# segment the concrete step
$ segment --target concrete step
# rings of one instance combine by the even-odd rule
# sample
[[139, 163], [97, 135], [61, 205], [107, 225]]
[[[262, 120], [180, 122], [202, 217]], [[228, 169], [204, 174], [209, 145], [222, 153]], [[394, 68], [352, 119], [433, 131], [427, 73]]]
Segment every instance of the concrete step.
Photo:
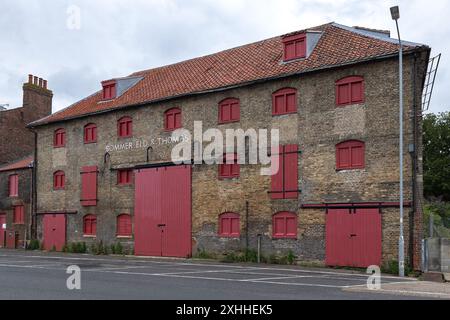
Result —
[[446, 282], [450, 282], [450, 273], [444, 273], [443, 275], [444, 279]]
[[444, 278], [443, 273], [437, 272], [427, 272], [422, 274], [421, 279], [422, 281], [435, 282], [441, 283], [445, 282]]

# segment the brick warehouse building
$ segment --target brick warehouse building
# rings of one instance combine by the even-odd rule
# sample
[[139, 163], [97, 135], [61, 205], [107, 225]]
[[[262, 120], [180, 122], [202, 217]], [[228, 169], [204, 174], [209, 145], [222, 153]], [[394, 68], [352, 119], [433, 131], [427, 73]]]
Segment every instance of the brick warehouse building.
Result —
[[[63, 110], [31, 124], [38, 134], [37, 159], [37, 234], [47, 247], [61, 249], [65, 242], [100, 240], [109, 244], [119, 241], [134, 248], [137, 255], [190, 257], [201, 250], [222, 254], [247, 248], [255, 249], [260, 237], [263, 255], [294, 253], [300, 261], [315, 261], [329, 265], [357, 266], [378, 265], [397, 259], [399, 222], [398, 119], [398, 44], [386, 32], [331, 23], [167, 66], [135, 73], [127, 77], [102, 82], [103, 89]], [[172, 145], [169, 139], [173, 130], [181, 127], [191, 131], [197, 119], [205, 128], [280, 129], [280, 148], [279, 158], [282, 170], [272, 177], [260, 175], [261, 165], [210, 165], [202, 164], [170, 166]], [[409, 260], [418, 269], [422, 224], [422, 154], [420, 101], [430, 50], [425, 44], [405, 43], [405, 156], [406, 242]], [[234, 150], [227, 150], [224, 156], [234, 157]]]
[[28, 82], [23, 85], [23, 103], [22, 107], [6, 110], [0, 110], [0, 238], [0, 247], [6, 246], [10, 248], [21, 247], [25, 244], [26, 240], [31, 238], [31, 219], [33, 208], [33, 168], [35, 145], [35, 134], [26, 125], [31, 122], [50, 115], [52, 110], [52, 93], [47, 87], [47, 81], [32, 75], [28, 75]]

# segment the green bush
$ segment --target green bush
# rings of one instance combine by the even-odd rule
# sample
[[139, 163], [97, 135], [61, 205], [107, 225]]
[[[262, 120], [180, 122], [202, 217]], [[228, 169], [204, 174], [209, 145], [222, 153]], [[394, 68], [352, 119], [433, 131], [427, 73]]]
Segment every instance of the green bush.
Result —
[[294, 253], [290, 250], [289, 249], [288, 255], [287, 253], [286, 259], [289, 265], [293, 265], [295, 263], [296, 259], [296, 257]]
[[[399, 274], [399, 268], [398, 264], [399, 264], [397, 260], [390, 260], [381, 267], [382, 274], [383, 273], [397, 275]], [[405, 274], [407, 275], [412, 273], [413, 271], [409, 265], [410, 264], [405, 264]]]
[[41, 246], [40, 242], [39, 241], [39, 240], [34, 239], [30, 241], [27, 247], [27, 250], [39, 250]]
[[195, 254], [195, 258], [202, 259], [215, 259], [216, 257], [216, 255], [212, 253], [207, 252], [205, 249], [199, 249], [196, 255]]
[[124, 254], [124, 250], [122, 244], [119, 242], [115, 243], [117, 244], [112, 244], [111, 247], [111, 253], [113, 254], [122, 255]]

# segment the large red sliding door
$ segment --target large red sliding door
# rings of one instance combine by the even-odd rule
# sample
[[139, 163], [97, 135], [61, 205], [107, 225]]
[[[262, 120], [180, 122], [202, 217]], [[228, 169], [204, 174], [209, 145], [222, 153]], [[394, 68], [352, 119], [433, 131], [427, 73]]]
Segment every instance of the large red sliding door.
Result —
[[330, 266], [345, 266], [366, 268], [371, 265], [381, 265], [382, 241], [381, 214], [378, 209], [360, 208], [362, 209], [328, 209], [326, 225], [326, 264]]
[[43, 220], [43, 224], [44, 228], [43, 232], [44, 248], [49, 251], [55, 249], [58, 251], [62, 251], [63, 246], [65, 245], [66, 239], [66, 216], [63, 214], [45, 214]]
[[135, 175], [135, 254], [149, 256], [187, 257], [191, 257], [191, 166], [173, 166], [138, 170]]

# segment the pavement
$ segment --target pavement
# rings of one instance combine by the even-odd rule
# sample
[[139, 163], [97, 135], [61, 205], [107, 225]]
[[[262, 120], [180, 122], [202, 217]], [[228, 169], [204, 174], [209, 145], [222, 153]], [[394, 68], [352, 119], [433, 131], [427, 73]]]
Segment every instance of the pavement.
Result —
[[[435, 284], [419, 282], [415, 279], [394, 277], [383, 275], [381, 290], [372, 291], [367, 289], [368, 275], [359, 272], [291, 266], [244, 264], [231, 264], [212, 261], [107, 256], [99, 256], [19, 251], [0, 249], [0, 299], [5, 300], [17, 299], [34, 300], [96, 300], [100, 299], [115, 300], [129, 299], [140, 300], [315, 300], [387, 300], [432, 299], [437, 298], [450, 299], [449, 284], [445, 284], [438, 295], [429, 294], [436, 291]], [[71, 274], [67, 274], [67, 267], [77, 265], [81, 270], [81, 290], [68, 290], [66, 283]]]

